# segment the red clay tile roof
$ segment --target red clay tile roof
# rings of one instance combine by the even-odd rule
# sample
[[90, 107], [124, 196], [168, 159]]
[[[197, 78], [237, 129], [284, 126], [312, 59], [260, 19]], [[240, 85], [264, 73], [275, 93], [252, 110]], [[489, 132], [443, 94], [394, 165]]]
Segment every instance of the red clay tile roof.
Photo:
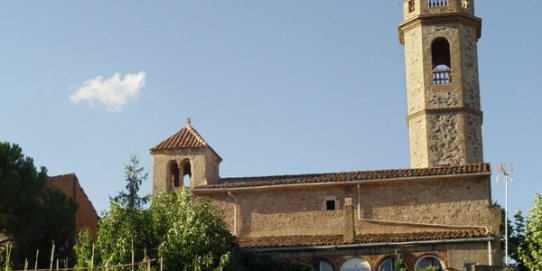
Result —
[[219, 183], [206, 185], [197, 187], [196, 190], [219, 188], [227, 188], [250, 187], [295, 184], [322, 183], [345, 182], [352, 181], [375, 180], [380, 180], [398, 178], [440, 176], [464, 174], [490, 174], [490, 169], [489, 164], [475, 164], [459, 166], [434, 168], [406, 169], [377, 170], [371, 171], [364, 171], [342, 172], [316, 174], [294, 175], [272, 176], [234, 178], [222, 178]]
[[189, 148], [198, 148], [207, 147], [221, 160], [220, 156], [214, 151], [194, 128], [188, 123], [184, 128], [183, 128], [173, 135], [164, 140], [150, 149], [151, 152], [163, 150], [171, 150]]
[[183, 128], [173, 135], [169, 137], [153, 147], [151, 150], [164, 150], [169, 149], [190, 148], [196, 148], [203, 147], [207, 146], [207, 144], [195, 129], [188, 125]]
[[492, 237], [492, 234], [486, 232], [486, 230], [481, 228], [474, 228], [470, 229], [461, 229], [445, 231], [401, 233], [377, 234], [357, 234], [353, 243], [344, 243], [342, 235], [305, 235], [283, 236], [253, 237], [238, 238], [239, 245], [244, 248], [259, 248], [282, 247], [324, 246], [333, 245], [361, 244], [394, 243], [437, 240], [447, 240], [460, 239], [475, 238]]

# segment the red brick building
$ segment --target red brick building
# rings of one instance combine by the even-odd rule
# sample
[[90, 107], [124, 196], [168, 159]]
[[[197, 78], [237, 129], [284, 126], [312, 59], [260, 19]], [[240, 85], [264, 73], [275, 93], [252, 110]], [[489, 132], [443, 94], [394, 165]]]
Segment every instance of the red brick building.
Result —
[[75, 216], [75, 230], [76, 234], [86, 227], [88, 229], [92, 236], [96, 236], [98, 218], [98, 214], [93, 205], [81, 186], [75, 173], [65, 174], [66, 175], [53, 176], [48, 178], [48, 186], [56, 188], [63, 192], [66, 196], [75, 200], [78, 206]]

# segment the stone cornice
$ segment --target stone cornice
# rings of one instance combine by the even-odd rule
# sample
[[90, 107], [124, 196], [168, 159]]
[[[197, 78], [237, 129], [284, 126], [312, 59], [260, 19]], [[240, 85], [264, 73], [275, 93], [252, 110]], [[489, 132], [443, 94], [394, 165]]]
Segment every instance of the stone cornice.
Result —
[[436, 114], [451, 114], [466, 113], [476, 115], [482, 117], [483, 117], [483, 113], [482, 111], [466, 107], [455, 107], [453, 108], [445, 108], [427, 109], [418, 111], [414, 113], [410, 114], [407, 115], [407, 121], [409, 121], [415, 118], [417, 118], [423, 115]]
[[419, 25], [438, 24], [448, 24], [452, 22], [457, 23], [461, 23], [473, 26], [476, 30], [478, 39], [481, 37], [482, 19], [463, 12], [451, 12], [453, 13], [435, 14], [426, 14], [420, 15], [402, 22], [401, 23], [398, 28], [399, 30], [399, 37], [400, 43], [404, 45], [404, 32], [410, 29]]

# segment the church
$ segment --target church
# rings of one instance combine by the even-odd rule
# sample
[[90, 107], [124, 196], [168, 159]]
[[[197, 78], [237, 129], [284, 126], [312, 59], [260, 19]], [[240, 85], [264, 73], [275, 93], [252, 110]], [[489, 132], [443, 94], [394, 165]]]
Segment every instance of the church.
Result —
[[243, 249], [274, 253], [283, 257], [307, 262], [320, 271], [372, 270], [393, 271], [399, 253], [408, 270], [420, 270], [432, 266], [437, 270], [475, 270], [482, 266], [502, 265], [499, 227], [501, 223], [500, 209], [492, 207], [490, 165], [484, 162], [481, 130], [483, 115], [480, 106], [480, 94], [477, 52], [477, 42], [481, 35], [482, 20], [474, 15], [474, 0], [405, 0], [403, 4], [404, 19], [398, 27], [399, 39], [405, 50], [407, 105], [407, 116], [410, 150], [410, 168], [313, 174], [223, 178], [219, 175], [220, 156], [187, 121], [186, 126], [150, 149], [153, 160], [153, 192], [174, 191], [187, 186], [197, 197], [207, 197], [223, 212], [225, 221]]

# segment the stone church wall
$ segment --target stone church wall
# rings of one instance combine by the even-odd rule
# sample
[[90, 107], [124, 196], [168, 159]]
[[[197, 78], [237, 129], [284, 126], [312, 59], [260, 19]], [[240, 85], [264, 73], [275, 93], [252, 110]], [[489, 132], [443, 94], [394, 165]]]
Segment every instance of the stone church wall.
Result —
[[[416, 223], [447, 224], [477, 226], [486, 226], [491, 231], [495, 231], [494, 214], [489, 207], [489, 176], [480, 176], [463, 179], [451, 178], [425, 179], [368, 183], [360, 183], [359, 198], [357, 185], [314, 186], [282, 188], [263, 190], [230, 191], [237, 200], [236, 210], [234, 210], [235, 200], [224, 191], [202, 194], [209, 196], [223, 212], [229, 228], [233, 233], [234, 213], [236, 211], [236, 234], [240, 237], [278, 236], [289, 235], [312, 235], [343, 234], [343, 220], [342, 207], [345, 198], [353, 198], [356, 233], [383, 233], [407, 231], [412, 232], [412, 227], [384, 227], [372, 220], [385, 220]], [[325, 211], [325, 200], [333, 197], [337, 199], [337, 210]], [[421, 232], [425, 229], [417, 227]]]

